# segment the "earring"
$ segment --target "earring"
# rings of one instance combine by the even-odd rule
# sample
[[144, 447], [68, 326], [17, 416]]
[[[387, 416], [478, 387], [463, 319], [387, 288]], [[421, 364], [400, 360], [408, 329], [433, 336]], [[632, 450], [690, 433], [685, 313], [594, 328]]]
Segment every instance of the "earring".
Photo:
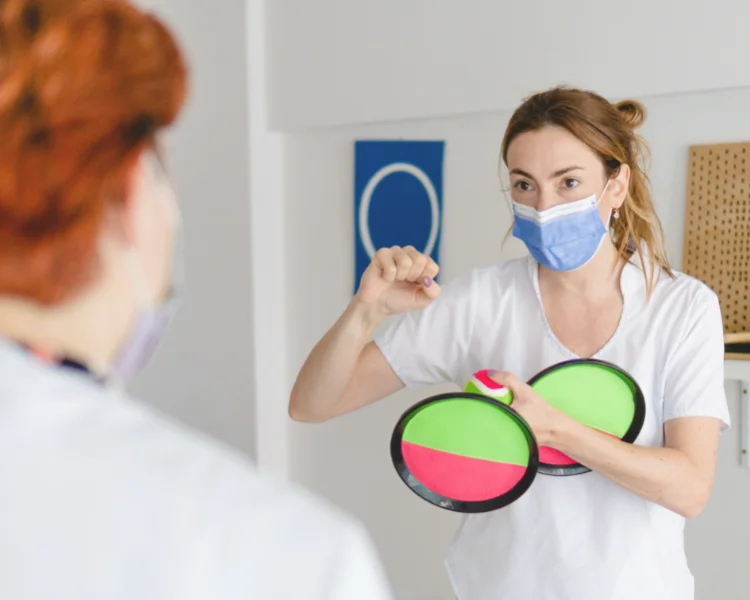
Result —
[[618, 208], [614, 208], [613, 215], [614, 220], [619, 219], [619, 210]]

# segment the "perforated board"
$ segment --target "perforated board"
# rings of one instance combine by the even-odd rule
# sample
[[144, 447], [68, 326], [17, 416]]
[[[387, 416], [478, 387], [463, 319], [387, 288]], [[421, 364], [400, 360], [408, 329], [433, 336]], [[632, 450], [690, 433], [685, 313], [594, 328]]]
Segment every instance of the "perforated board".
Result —
[[709, 285], [719, 295], [724, 321], [725, 334], [750, 332], [750, 195], [750, 179], [748, 171], [750, 164], [750, 142], [691, 146], [689, 153], [683, 260], [682, 270]]

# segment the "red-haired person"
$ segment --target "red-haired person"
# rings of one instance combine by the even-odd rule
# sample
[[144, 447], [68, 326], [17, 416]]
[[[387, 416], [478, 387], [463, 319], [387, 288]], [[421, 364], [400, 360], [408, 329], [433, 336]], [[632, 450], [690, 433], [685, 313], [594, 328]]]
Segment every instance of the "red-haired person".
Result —
[[174, 248], [180, 226], [177, 200], [159, 152], [159, 134], [176, 120], [185, 99], [187, 74], [181, 51], [162, 23], [127, 2], [116, 0], [7, 0], [0, 4], [0, 598], [11, 600], [180, 600], [195, 599], [382, 600], [391, 596], [369, 538], [360, 525], [304, 492], [262, 479], [242, 457], [156, 413], [118, 391], [149, 360], [180, 298], [175, 274], [182, 258]]
[[[699, 281], [671, 269], [664, 250], [662, 231], [642, 166], [643, 146], [635, 131], [645, 118], [643, 108], [634, 100], [613, 104], [595, 93], [558, 87], [529, 97], [512, 115], [501, 145], [501, 156], [509, 171], [514, 219], [513, 232], [530, 250], [527, 257], [476, 270], [449, 283], [443, 291], [434, 280], [439, 266], [413, 248], [380, 249], [362, 278], [360, 288], [344, 314], [311, 353], [299, 375], [290, 399], [290, 415], [301, 421], [322, 421], [378, 401], [402, 388], [450, 382], [462, 387], [475, 371], [496, 367], [495, 380], [514, 391], [513, 405], [530, 424], [540, 445], [559, 450], [592, 470], [576, 477], [537, 476], [531, 488], [517, 501], [495, 512], [468, 516], [449, 551], [447, 565], [457, 596], [462, 600], [693, 600], [693, 579], [685, 558], [683, 536], [684, 520], [700, 514], [713, 486], [719, 433], [730, 425], [724, 387], [722, 318], [717, 295]], [[593, 357], [613, 363], [634, 376], [646, 398], [645, 423], [634, 445], [586, 427], [555, 409], [523, 382], [547, 367], [562, 361]], [[379, 327], [389, 315], [401, 315]]]

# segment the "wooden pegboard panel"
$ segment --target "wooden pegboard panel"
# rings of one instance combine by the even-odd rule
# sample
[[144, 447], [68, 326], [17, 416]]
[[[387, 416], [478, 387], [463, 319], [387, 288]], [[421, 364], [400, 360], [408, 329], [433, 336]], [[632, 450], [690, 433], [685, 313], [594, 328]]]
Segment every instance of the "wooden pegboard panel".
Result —
[[725, 334], [750, 332], [750, 229], [750, 141], [741, 143], [690, 146], [689, 156], [683, 261], [682, 270], [709, 285], [719, 295], [724, 319]]

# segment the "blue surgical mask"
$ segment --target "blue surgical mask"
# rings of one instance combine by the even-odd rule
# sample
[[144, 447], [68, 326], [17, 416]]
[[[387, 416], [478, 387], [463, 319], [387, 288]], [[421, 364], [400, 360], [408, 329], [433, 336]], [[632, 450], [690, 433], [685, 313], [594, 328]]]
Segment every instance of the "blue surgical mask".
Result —
[[607, 188], [608, 182], [599, 198], [594, 194], [586, 198], [570, 203], [562, 204], [540, 212], [531, 207], [512, 201], [514, 220], [513, 235], [524, 243], [535, 260], [544, 267], [556, 271], [572, 271], [582, 267], [594, 257], [607, 234], [607, 230], [600, 216], [598, 205]]

